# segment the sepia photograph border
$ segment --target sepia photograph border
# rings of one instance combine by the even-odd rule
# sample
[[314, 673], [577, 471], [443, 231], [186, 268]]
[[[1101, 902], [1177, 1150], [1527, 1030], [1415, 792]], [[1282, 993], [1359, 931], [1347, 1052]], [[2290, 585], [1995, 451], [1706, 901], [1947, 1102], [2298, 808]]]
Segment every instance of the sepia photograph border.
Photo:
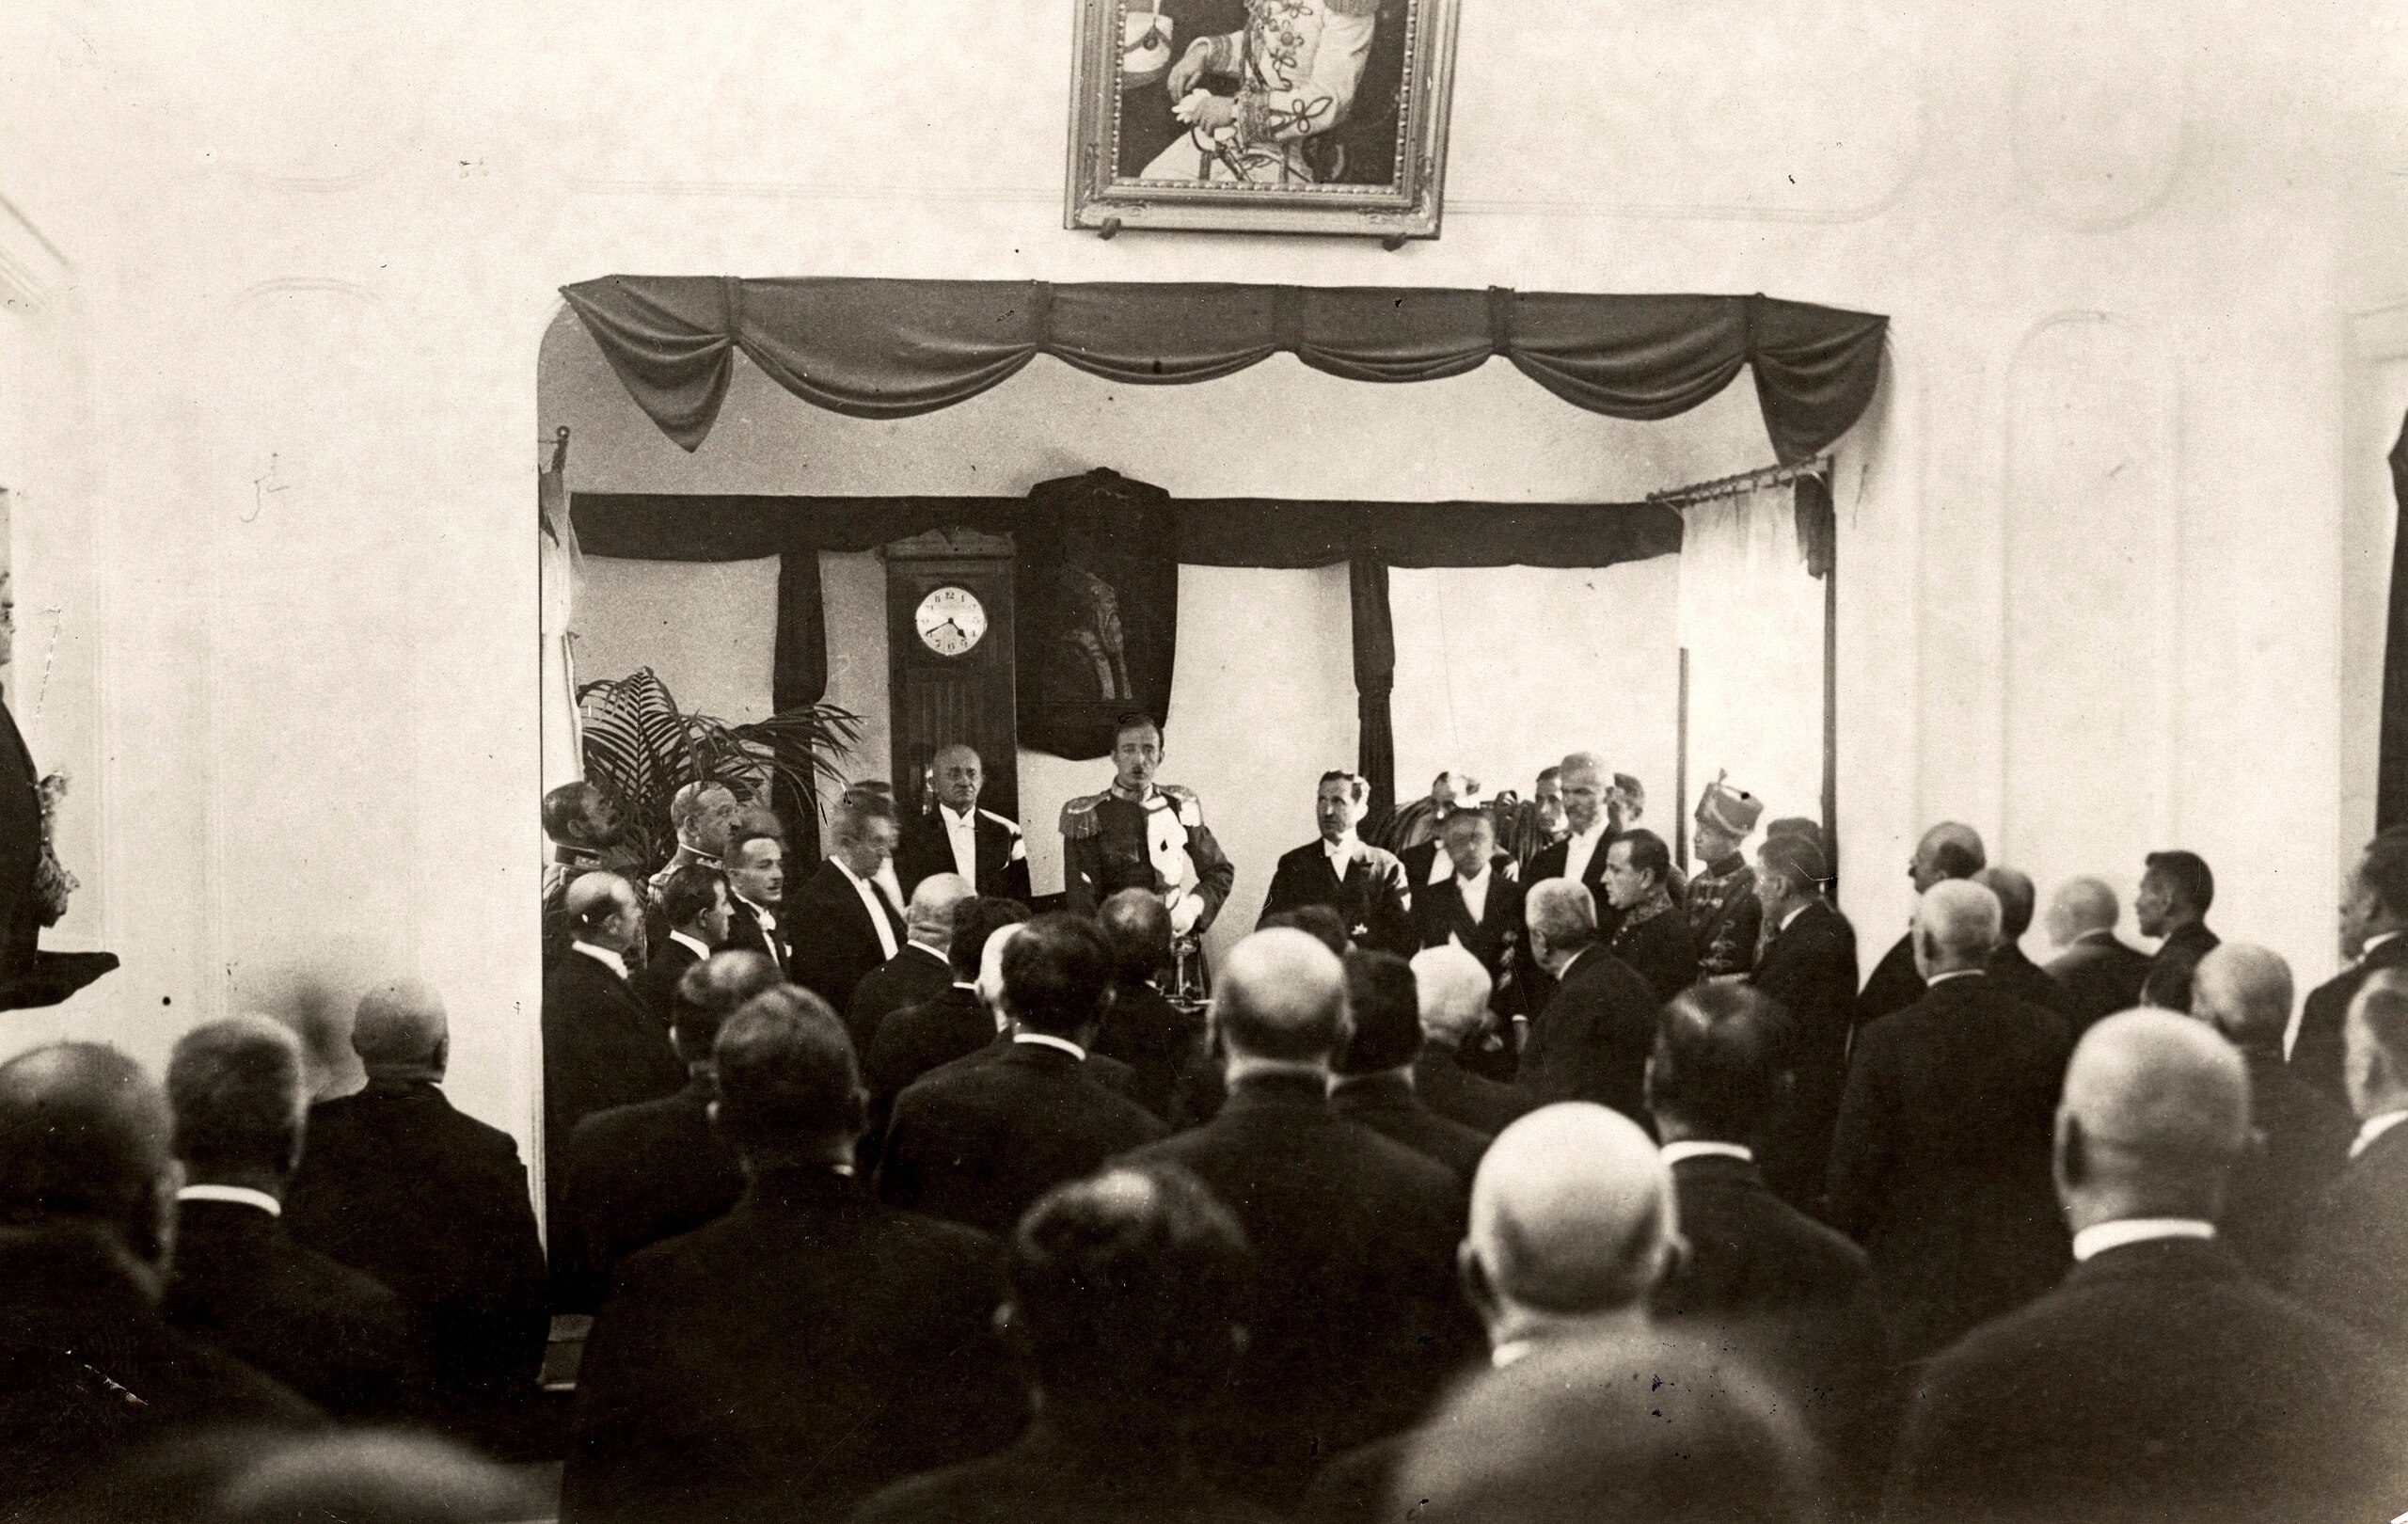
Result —
[[1120, 105], [1121, 14], [1129, 0], [1078, 0], [1064, 227], [1112, 235], [1124, 229], [1378, 236], [1390, 243], [1439, 237], [1460, 0], [1408, 0], [1402, 101], [1398, 116], [1399, 177], [1388, 185], [1254, 186], [1200, 183], [1128, 181], [1117, 177], [1115, 149]]

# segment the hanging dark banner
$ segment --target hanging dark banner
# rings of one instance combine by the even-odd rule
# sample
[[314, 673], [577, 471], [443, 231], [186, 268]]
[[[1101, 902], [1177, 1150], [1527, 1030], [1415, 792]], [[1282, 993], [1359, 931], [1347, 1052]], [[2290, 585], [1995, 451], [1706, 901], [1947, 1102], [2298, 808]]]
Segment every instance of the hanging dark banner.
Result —
[[1166, 725], [1178, 615], [1178, 517], [1166, 491], [1104, 470], [1038, 484], [1016, 528], [1017, 676], [1018, 726], [1022, 745], [1072, 760], [1090, 760], [1110, 754], [1117, 717], [1135, 709]]

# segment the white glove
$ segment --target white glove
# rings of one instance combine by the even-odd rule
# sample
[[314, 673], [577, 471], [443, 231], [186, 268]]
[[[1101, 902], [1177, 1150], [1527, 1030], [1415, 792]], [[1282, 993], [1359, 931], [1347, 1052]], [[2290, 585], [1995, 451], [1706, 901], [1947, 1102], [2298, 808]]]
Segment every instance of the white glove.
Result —
[[1204, 911], [1204, 902], [1197, 896], [1182, 893], [1170, 902], [1168, 907], [1171, 928], [1175, 937], [1183, 937], [1193, 932]]

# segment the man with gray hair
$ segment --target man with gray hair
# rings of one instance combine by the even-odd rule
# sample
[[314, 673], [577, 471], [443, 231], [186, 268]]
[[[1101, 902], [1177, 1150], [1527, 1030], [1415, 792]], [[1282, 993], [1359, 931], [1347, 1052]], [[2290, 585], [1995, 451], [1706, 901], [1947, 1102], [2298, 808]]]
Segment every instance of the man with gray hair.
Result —
[[2285, 1064], [2283, 1044], [2291, 1011], [2293, 984], [2288, 962], [2263, 946], [2226, 943], [2206, 954], [2194, 973], [2191, 1014], [2211, 1025], [2240, 1052], [2250, 1087], [2250, 1112], [2258, 1144], [2232, 1169], [2220, 1228], [2226, 1246], [2270, 1283], [2278, 1284], [2292, 1248], [2324, 1190], [2343, 1167], [2356, 1123], [2348, 1111], [2305, 1081]]
[[835, 811], [829, 831], [829, 854], [792, 897], [790, 976], [840, 1011], [848, 1009], [856, 988], [866, 975], [901, 952], [907, 933], [901, 910], [889, 900], [883, 883], [899, 833], [892, 801], [881, 793], [856, 788]]
[[[1930, 828], [1919, 841], [1907, 867], [1909, 876], [1918, 897], [1943, 881], [1972, 879], [1988, 865], [1982, 837], [1970, 825], [1945, 820]], [[1914, 1004], [1925, 992], [1914, 952], [1914, 934], [1912, 928], [1878, 960], [1860, 993], [1854, 1021], [1857, 1028]]]
[[673, 797], [670, 814], [677, 846], [670, 860], [651, 879], [649, 888], [656, 897], [672, 874], [689, 865], [721, 867], [729, 833], [743, 807], [729, 786], [714, 780], [703, 780], [683, 785]]
[[1414, 1066], [1415, 1093], [1433, 1110], [1492, 1136], [1538, 1103], [1528, 1092], [1473, 1071], [1461, 1060], [1465, 1049], [1486, 1042], [1500, 1042], [1489, 1007], [1493, 980], [1478, 958], [1458, 945], [1446, 944], [1416, 953], [1409, 965], [1415, 976], [1423, 1044]]
[[2075, 1023], [2082, 1030], [2106, 1016], [2137, 1007], [2149, 966], [2149, 955], [2121, 941], [2115, 931], [2122, 911], [2115, 890], [2096, 877], [2076, 877], [2060, 885], [2050, 903], [2046, 930], [2060, 953], [2046, 965], [2046, 971], [2068, 991], [2076, 1008]]
[[438, 995], [418, 980], [398, 980], [375, 987], [358, 1002], [350, 1040], [368, 1075], [363, 1089], [313, 1106], [307, 1126], [308, 1145], [285, 1199], [285, 1219], [296, 1239], [386, 1284], [401, 1297], [420, 1330], [428, 1376], [424, 1396], [432, 1417], [462, 1437], [488, 1443], [511, 1438], [533, 1399], [548, 1330], [548, 1287], [526, 1170], [511, 1135], [454, 1110], [439, 1087], [448, 1067], [448, 1017]]
[[971, 881], [975, 893], [1027, 900], [1032, 894], [1024, 835], [1017, 820], [979, 805], [985, 779], [980, 754], [966, 744], [955, 743], [939, 748], [931, 759], [927, 814], [903, 827], [894, 860], [898, 891], [915, 896], [917, 884], [932, 874], [957, 875]]
[[956, 912], [976, 893], [970, 880], [946, 870], [923, 876], [912, 890], [906, 911], [906, 941], [898, 952], [863, 976], [853, 991], [844, 1015], [858, 1056], [869, 1053], [879, 1023], [891, 1012], [938, 997], [951, 985], [950, 951]]
[[[1644, 1118], [1643, 1072], [1654, 1040], [1655, 1017], [1660, 1002], [1643, 978], [1607, 949], [1597, 929], [1596, 901], [1586, 885], [1559, 876], [1532, 884], [1526, 900], [1530, 957], [1553, 982], [1552, 993], [1531, 1020], [1521, 1053], [1516, 1083], [1541, 1101], [1583, 1100], [1608, 1105], [1635, 1119]], [[1575, 777], [1567, 761], [1567, 780]]]
[[2383, 1371], [2346, 1332], [2258, 1283], [2219, 1240], [2226, 1181], [2249, 1146], [2248, 1086], [2241, 1056], [2203, 1024], [2169, 1012], [2133, 1011], [2101, 1021], [2076, 1048], [2054, 1120], [2053, 1178], [2078, 1262], [2059, 1288], [1969, 1335], [1926, 1367], [1908, 1416], [1887, 1516], [1905, 1521], [2380, 1519], [2400, 1505], [2401, 1418]]
[[382, 1283], [293, 1240], [283, 1221], [283, 1198], [303, 1152], [309, 1093], [301, 1046], [286, 1027], [263, 1017], [244, 1016], [205, 1024], [178, 1040], [169, 1061], [166, 1085], [175, 1115], [175, 1149], [188, 1182], [177, 1194], [177, 1252], [162, 1310], [170, 1323], [268, 1373], [338, 1417], [389, 1421], [403, 1417], [416, 1358], [408, 1315], [399, 1297]]
[[2344, 1074], [2359, 1128], [2349, 1151], [2349, 1161], [2319, 1204], [2305, 1230], [2288, 1278], [2290, 1290], [2303, 1300], [2383, 1342], [2395, 1358], [2408, 1357], [2408, 972], [2385, 968], [2372, 972], [2352, 999], [2345, 1028]]
[[1611, 929], [1604, 880], [1608, 849], [1617, 832], [1608, 807], [1615, 777], [1596, 754], [1583, 751], [1566, 755], [1560, 767], [1559, 781], [1562, 795], [1566, 835], [1532, 858], [1523, 881], [1533, 884], [1547, 879], [1567, 879], [1584, 885], [1592, 894], [1600, 923]]
[[2061, 1017], [1999, 991], [1984, 973], [2002, 924], [1998, 898], [1987, 888], [1963, 879], [1936, 881], [1919, 900], [1912, 933], [1918, 973], [1928, 991], [1916, 1003], [1861, 1030], [1851, 1058], [1830, 1155], [1829, 1187], [1830, 1218], [1868, 1250], [1894, 1357], [1909, 1362], [1930, 1355], [1978, 1324], [2010, 1310], [2046, 1290], [2063, 1271], [2067, 1251], [2048, 1173], [2049, 1129], [2070, 1044]]

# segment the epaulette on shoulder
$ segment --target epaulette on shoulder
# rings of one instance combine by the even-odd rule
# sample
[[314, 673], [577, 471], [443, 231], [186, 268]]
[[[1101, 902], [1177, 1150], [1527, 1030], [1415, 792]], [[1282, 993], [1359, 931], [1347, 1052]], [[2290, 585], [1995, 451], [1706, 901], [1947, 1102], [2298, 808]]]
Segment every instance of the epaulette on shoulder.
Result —
[[1014, 835], [1021, 834], [1022, 829], [1017, 821], [993, 811], [982, 808], [978, 812], [981, 817], [1004, 827]]
[[1071, 798], [1063, 807], [1060, 818], [1059, 828], [1061, 835], [1068, 839], [1082, 839], [1093, 836], [1100, 828], [1096, 809], [1105, 796], [1101, 794]]
[[1160, 792], [1174, 801], [1181, 824], [1193, 827], [1201, 825], [1201, 803], [1199, 796], [1193, 790], [1185, 786], [1164, 784], [1157, 786]]

